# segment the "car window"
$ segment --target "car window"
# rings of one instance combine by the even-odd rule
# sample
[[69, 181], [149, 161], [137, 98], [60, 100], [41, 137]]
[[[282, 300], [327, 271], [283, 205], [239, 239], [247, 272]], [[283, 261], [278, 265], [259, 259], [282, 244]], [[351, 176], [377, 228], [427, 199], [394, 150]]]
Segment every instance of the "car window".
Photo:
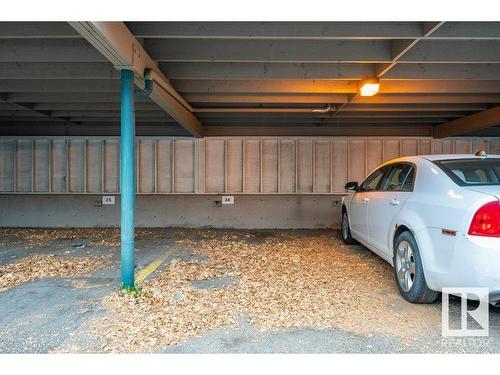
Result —
[[413, 187], [414, 175], [415, 175], [414, 170], [415, 171], [414, 167], [410, 164], [397, 164], [392, 166], [388, 173], [385, 176], [383, 180], [381, 185], [380, 190], [385, 191], [411, 191]]
[[435, 164], [445, 171], [448, 176], [460, 186], [496, 185], [500, 185], [500, 159], [482, 159], [476, 158], [474, 159], [457, 159], [436, 161]]
[[383, 167], [381, 168], [380, 168], [374, 172], [368, 177], [367, 177], [358, 190], [359, 191], [370, 191], [377, 190], [377, 188], [387, 168]]

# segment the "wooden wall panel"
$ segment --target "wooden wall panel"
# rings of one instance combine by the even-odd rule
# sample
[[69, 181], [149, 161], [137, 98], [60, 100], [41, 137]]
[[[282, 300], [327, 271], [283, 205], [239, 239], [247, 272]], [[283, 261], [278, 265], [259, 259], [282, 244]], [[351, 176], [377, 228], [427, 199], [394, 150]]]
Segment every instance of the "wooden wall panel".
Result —
[[331, 188], [331, 169], [330, 164], [331, 160], [330, 151], [331, 153], [330, 145], [330, 141], [316, 141], [314, 149], [314, 193], [326, 193], [330, 192]]
[[306, 140], [302, 140], [297, 142], [297, 184], [298, 192], [305, 193], [313, 193], [313, 176], [312, 172], [314, 168], [313, 163], [313, 141]]
[[118, 193], [119, 191], [120, 160], [120, 153], [119, 142], [115, 140], [106, 140], [104, 144], [104, 191], [107, 193]]
[[34, 192], [50, 192], [49, 185], [49, 178], [50, 162], [49, 153], [51, 141], [49, 140], [36, 140], [34, 143], [34, 151], [35, 155], [34, 160]]
[[205, 143], [205, 192], [210, 193], [221, 193], [225, 191], [225, 140], [207, 140]]
[[345, 191], [344, 187], [346, 183], [350, 179], [349, 172], [348, 145], [348, 141], [340, 140], [333, 140], [332, 143], [332, 191], [334, 192]]
[[14, 176], [15, 174], [16, 152], [16, 145], [15, 141], [9, 140], [11, 141], [5, 141], [0, 144], [0, 191], [13, 192], [15, 191], [15, 180]]
[[174, 169], [173, 173], [174, 183], [174, 193], [194, 193], [195, 189], [194, 184], [195, 179], [194, 174], [194, 141], [190, 140], [180, 140], [174, 142]]
[[400, 142], [401, 141], [392, 139], [390, 140], [385, 140], [383, 143], [383, 162], [385, 162], [395, 158], [398, 158], [400, 155]]
[[367, 140], [367, 169], [366, 174], [368, 175], [370, 173], [378, 166], [383, 163], [383, 142], [379, 140]]
[[137, 165], [137, 191], [141, 193], [153, 193], [155, 190], [156, 157], [155, 152], [155, 141], [147, 139], [145, 140], [138, 140], [136, 149]]
[[226, 179], [227, 177], [227, 192], [234, 193], [243, 193], [243, 140], [227, 140], [227, 163], [226, 161], [227, 168]]
[[257, 140], [245, 140], [244, 143], [244, 191], [246, 193], [260, 193], [260, 142]]
[[[32, 188], [32, 180], [33, 142], [30, 140], [19, 140], [17, 147], [17, 167], [16, 186], [16, 191], [21, 192], [31, 192]], [[0, 170], [2, 169], [0, 166]]]
[[419, 153], [418, 148], [419, 150], [419, 141], [416, 139], [412, 139], [408, 140], [401, 140], [400, 143], [401, 152], [400, 150], [400, 156], [407, 156], [418, 155]]
[[50, 175], [52, 192], [67, 192], [66, 180], [67, 181], [66, 173], [67, 175], [67, 140], [61, 140], [59, 139], [52, 142], [51, 155], [51, 171]]
[[86, 172], [86, 178], [87, 192], [94, 193], [103, 193], [102, 177], [103, 167], [102, 163], [103, 147], [103, 140], [89, 140], [87, 144]]
[[348, 155], [349, 159], [349, 176], [350, 180], [355, 181], [361, 182], [366, 175], [366, 160], [365, 145], [365, 141], [361, 140], [357, 140], [353, 141], [349, 141], [349, 151]]
[[69, 154], [68, 156], [69, 172], [68, 191], [74, 193], [84, 193], [86, 188], [85, 183], [85, 160], [86, 154], [85, 150], [86, 146], [86, 140], [69, 140]]
[[172, 171], [173, 163], [172, 155], [173, 149], [172, 145], [173, 141], [169, 140], [157, 140], [157, 174], [158, 172], [157, 181], [157, 188], [159, 193], [171, 193], [173, 189], [172, 188], [173, 179], [172, 178]]
[[280, 183], [279, 188], [280, 192], [285, 193], [294, 193], [296, 190], [296, 146], [296, 142], [292, 140], [285, 140], [280, 142], [280, 156], [279, 163], [280, 161], [279, 176]]
[[278, 140], [265, 140], [261, 142], [262, 152], [262, 193], [278, 193]]
[[[482, 149], [492, 154], [500, 154], [500, 138], [455, 138], [436, 140], [426, 137], [352, 137], [269, 137], [257, 138], [221, 137], [196, 140], [162, 137], [137, 137], [137, 190], [139, 194], [313, 194], [343, 193], [346, 181], [362, 181], [366, 175], [383, 162], [404, 155], [458, 153], [472, 153]], [[33, 193], [52, 194], [71, 193], [92, 194], [119, 193], [120, 158], [119, 138], [87, 138], [81, 137], [44, 139], [40, 137], [26, 137], [20, 138], [0, 137], [0, 192], [26, 194]]]

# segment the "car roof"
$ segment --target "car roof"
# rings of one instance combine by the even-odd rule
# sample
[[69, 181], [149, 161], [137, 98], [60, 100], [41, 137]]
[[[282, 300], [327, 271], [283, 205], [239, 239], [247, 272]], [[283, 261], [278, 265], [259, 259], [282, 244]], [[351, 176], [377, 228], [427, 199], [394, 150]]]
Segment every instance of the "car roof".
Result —
[[435, 155], [423, 155], [422, 157], [428, 160], [434, 161], [441, 160], [465, 159], [483, 159], [496, 158], [494, 159], [500, 158], [500, 155], [488, 155], [481, 157], [482, 156], [477, 156], [473, 154], [437, 154]]
[[436, 154], [432, 155], [428, 155], [408, 156], [398, 158], [390, 160], [383, 164], [391, 164], [397, 162], [416, 162], [420, 160], [425, 159], [431, 161], [447, 160], [460, 159], [492, 159], [490, 158], [499, 159], [500, 155], [488, 155], [484, 157], [477, 156], [473, 154]]

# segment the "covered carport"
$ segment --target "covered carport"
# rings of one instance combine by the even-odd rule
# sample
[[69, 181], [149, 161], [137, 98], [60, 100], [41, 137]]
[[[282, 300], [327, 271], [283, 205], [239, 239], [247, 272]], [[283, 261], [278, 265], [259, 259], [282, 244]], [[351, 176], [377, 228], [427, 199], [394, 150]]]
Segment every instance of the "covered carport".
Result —
[[[338, 228], [345, 182], [362, 180], [371, 170], [384, 161], [407, 154], [500, 152], [500, 22], [252, 22], [244, 23], [221, 22], [1, 22], [0, 33], [0, 226], [26, 228], [98, 228], [121, 227], [121, 281], [125, 287], [134, 287], [134, 227], [282, 229]], [[289, 265], [293, 271], [294, 254], [285, 260], [275, 253], [269, 259]], [[151, 263], [153, 271], [172, 254], [164, 253]], [[375, 85], [373, 96], [361, 95], [365, 84]], [[269, 246], [288, 251], [277, 236]], [[238, 240], [222, 235], [219, 244]], [[265, 308], [264, 304], [252, 310], [256, 317]], [[349, 253], [346, 259], [356, 261], [357, 253]], [[171, 235], [181, 242], [182, 234], [176, 232]], [[228, 247], [229, 253], [246, 249]], [[314, 283], [327, 282], [319, 277]]]

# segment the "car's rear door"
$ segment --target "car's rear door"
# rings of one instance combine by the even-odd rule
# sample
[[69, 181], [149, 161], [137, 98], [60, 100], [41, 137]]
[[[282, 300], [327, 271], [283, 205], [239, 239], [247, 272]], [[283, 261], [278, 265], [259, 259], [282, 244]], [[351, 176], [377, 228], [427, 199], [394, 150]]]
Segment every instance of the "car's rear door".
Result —
[[368, 206], [373, 194], [377, 191], [379, 185], [386, 170], [386, 168], [382, 167], [373, 172], [370, 176], [368, 176], [355, 193], [351, 200], [348, 213], [351, 229], [351, 231], [358, 239], [366, 241], [368, 234], [367, 219], [368, 211]]
[[371, 197], [368, 207], [367, 218], [368, 235], [367, 242], [377, 249], [380, 252], [392, 258], [392, 247], [390, 243], [390, 234], [392, 230], [391, 226], [393, 219], [401, 209], [406, 201], [412, 193], [416, 172], [415, 164], [409, 163], [398, 163], [390, 165], [390, 168], [384, 176], [379, 187], [379, 191]]

